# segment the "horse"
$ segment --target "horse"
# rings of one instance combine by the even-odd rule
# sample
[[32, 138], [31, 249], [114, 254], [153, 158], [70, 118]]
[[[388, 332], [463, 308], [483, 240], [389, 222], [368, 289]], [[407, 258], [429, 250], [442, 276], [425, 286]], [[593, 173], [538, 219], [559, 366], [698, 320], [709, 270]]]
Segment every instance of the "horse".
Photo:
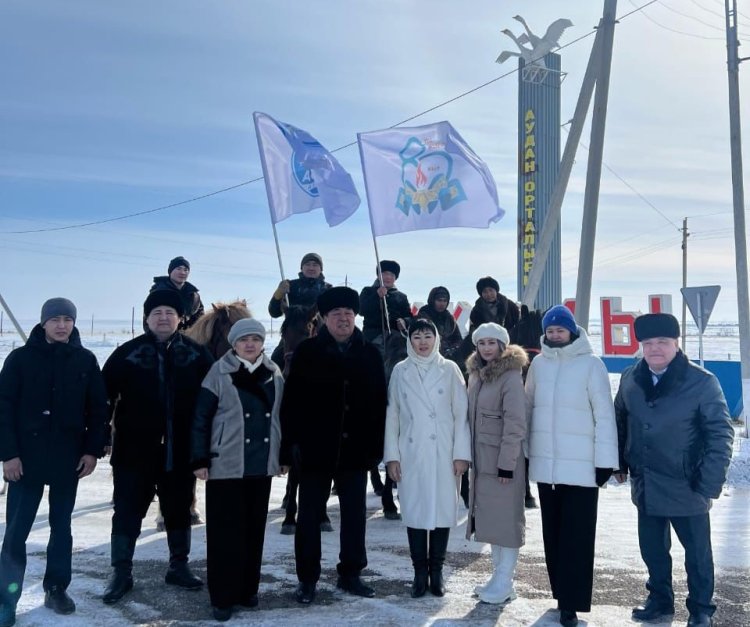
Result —
[[[206, 346], [213, 357], [217, 360], [231, 348], [227, 339], [229, 331], [234, 323], [240, 319], [253, 317], [244, 299], [228, 303], [218, 302], [212, 304], [212, 309], [199, 318], [197, 322], [188, 329], [184, 330], [183, 334], [202, 345]], [[204, 523], [196, 503], [195, 488], [191, 508], [191, 525], [198, 525]], [[157, 531], [165, 531], [164, 520], [160, 509], [156, 521]]]
[[304, 340], [315, 336], [322, 322], [316, 305], [310, 307], [294, 305], [287, 309], [284, 320], [280, 328], [280, 341], [270, 358], [281, 368], [285, 378], [288, 374], [292, 356], [298, 345]]
[[229, 331], [234, 323], [241, 319], [253, 317], [244, 299], [226, 303], [221, 302], [213, 303], [211, 311], [200, 317], [196, 323], [184, 332], [186, 336], [205, 346], [216, 360], [223, 356], [231, 347], [227, 339]]

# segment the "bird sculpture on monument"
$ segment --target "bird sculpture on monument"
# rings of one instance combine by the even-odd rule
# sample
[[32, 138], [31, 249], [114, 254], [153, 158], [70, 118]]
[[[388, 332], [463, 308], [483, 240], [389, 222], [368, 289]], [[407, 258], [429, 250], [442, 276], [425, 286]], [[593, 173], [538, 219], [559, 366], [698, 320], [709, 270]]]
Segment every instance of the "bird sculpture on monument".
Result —
[[[517, 37], [509, 28], [500, 31], [513, 40], [520, 52], [503, 51], [497, 58], [496, 63], [502, 63], [512, 56], [521, 57], [526, 65], [535, 65], [541, 68], [546, 68], [543, 58], [546, 54], [560, 47], [559, 40], [565, 30], [573, 25], [569, 19], [561, 18], [553, 22], [542, 37], [535, 35], [531, 30], [523, 17], [517, 15], [513, 18], [523, 25], [526, 32]], [[525, 44], [530, 44], [531, 48], [527, 48]]]

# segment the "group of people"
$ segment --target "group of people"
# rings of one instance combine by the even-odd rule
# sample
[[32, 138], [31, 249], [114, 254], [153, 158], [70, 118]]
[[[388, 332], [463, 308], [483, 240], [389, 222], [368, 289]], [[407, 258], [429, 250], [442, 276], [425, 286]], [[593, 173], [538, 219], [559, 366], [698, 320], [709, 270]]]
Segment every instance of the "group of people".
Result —
[[[74, 304], [63, 298], [48, 299], [27, 344], [8, 355], [0, 375], [0, 457], [9, 488], [0, 565], [0, 627], [13, 626], [26, 566], [26, 543], [45, 485], [49, 485], [50, 531], [44, 587], [46, 606], [63, 615], [76, 610], [66, 590], [71, 578], [71, 520], [78, 480], [91, 473], [110, 445], [114, 487], [111, 547], [112, 573], [102, 599], [115, 604], [133, 588], [133, 556], [142, 521], [155, 495], [160, 499], [170, 556], [165, 583], [196, 590], [204, 584], [190, 569], [190, 510], [196, 478], [206, 481], [207, 579], [214, 618], [226, 622], [237, 606], [256, 607], [272, 476], [293, 471], [300, 490], [295, 529], [296, 601], [314, 603], [321, 572], [321, 527], [333, 485], [338, 496], [341, 529], [337, 587], [356, 596], [373, 597], [376, 591], [360, 577], [366, 565], [366, 490], [368, 473], [383, 461], [389, 482], [396, 483], [413, 567], [412, 597], [445, 595], [444, 565], [451, 528], [457, 526], [461, 476], [469, 472], [467, 538], [491, 545], [492, 576], [474, 591], [482, 602], [502, 605], [515, 599], [514, 573], [525, 538], [526, 475], [538, 485], [546, 566], [561, 625], [572, 626], [591, 608], [599, 488], [613, 476], [622, 483], [629, 475], [642, 555], [649, 572], [648, 598], [631, 613], [635, 620], [656, 621], [674, 614], [669, 531], [673, 527], [686, 550], [689, 626], [711, 626], [715, 603], [708, 511], [726, 479], [734, 434], [724, 398], [716, 377], [690, 362], [678, 347], [679, 324], [669, 313], [637, 317], [634, 329], [644, 356], [623, 374], [614, 403], [607, 371], [569, 309], [556, 305], [543, 314], [523, 310], [502, 294], [492, 277], [481, 278], [466, 340], [447, 309], [451, 294], [443, 286], [432, 289], [426, 306], [413, 316], [407, 297], [394, 286], [401, 269], [395, 261], [381, 261], [375, 283], [358, 292], [324, 282], [321, 256], [311, 252], [302, 259], [300, 278], [280, 283], [269, 304], [269, 314], [278, 318], [295, 306], [316, 307], [321, 321], [293, 351], [282, 346], [273, 360], [264, 353], [265, 327], [254, 317], [235, 321], [227, 337], [229, 349], [215, 361], [206, 348], [180, 332], [201, 307], [197, 289], [186, 290], [190, 266], [181, 256], [169, 263], [169, 284], [158, 280], [144, 301], [144, 334], [117, 347], [100, 371], [94, 356], [80, 345]], [[535, 314], [542, 327], [537, 350], [528, 350], [510, 340]], [[358, 313], [365, 317], [362, 331], [354, 324]]]

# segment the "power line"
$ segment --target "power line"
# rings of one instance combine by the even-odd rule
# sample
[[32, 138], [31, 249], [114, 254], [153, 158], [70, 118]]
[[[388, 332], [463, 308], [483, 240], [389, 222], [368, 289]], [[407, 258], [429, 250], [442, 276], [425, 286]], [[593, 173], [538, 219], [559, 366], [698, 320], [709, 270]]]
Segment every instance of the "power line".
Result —
[[[666, 26], [662, 24], [653, 18], [641, 9], [643, 16], [657, 26], [663, 29], [674, 33], [696, 38], [707, 40], [724, 40], [724, 37], [715, 37], [705, 36], [676, 29]], [[629, 0], [630, 4], [636, 7], [634, 0]]]
[[[201, 200], [261, 181], [265, 177], [261, 176], [225, 188], [163, 206], [104, 219], [69, 225], [16, 231], [0, 231], [0, 234], [11, 235], [61, 231], [82, 228], [119, 221], [135, 217], [156, 213]], [[465, 97], [518, 72], [518, 67], [477, 86], [396, 123], [387, 128], [394, 128], [416, 119]], [[635, 8], [617, 19], [621, 21], [655, 3], [660, 0], [651, 0], [640, 6], [635, 5], [634, 0], [629, 0]], [[559, 47], [558, 50], [562, 50], [575, 44], [595, 34], [596, 28]], [[330, 150], [336, 152], [353, 146], [358, 143], [354, 141]]]
[[690, 19], [721, 32], [725, 32], [725, 28], [717, 26], [692, 15], [682, 12], [664, 3], [663, 0], [659, 0], [659, 4], [668, 10], [676, 14], [686, 18]]
[[712, 15], [720, 17], [723, 21], [725, 18], [725, 14], [717, 12], [707, 8], [700, 3], [696, 0], [690, 0], [690, 2], [699, 8], [708, 13]]

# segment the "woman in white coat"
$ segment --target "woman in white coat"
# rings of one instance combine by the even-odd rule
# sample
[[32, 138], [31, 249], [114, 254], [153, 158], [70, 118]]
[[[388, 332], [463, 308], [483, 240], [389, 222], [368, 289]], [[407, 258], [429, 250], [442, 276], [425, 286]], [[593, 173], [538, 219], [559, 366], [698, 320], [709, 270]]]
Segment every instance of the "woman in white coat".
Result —
[[396, 365], [391, 376], [386, 424], [384, 458], [389, 476], [398, 484], [402, 518], [407, 527], [407, 534], [415, 574], [411, 594], [415, 598], [425, 595], [428, 584], [433, 595], [444, 596], [445, 589], [442, 571], [451, 527], [457, 525], [458, 481], [469, 465], [471, 448], [467, 412], [467, 396], [462, 375], [456, 364], [442, 357], [439, 352], [439, 338], [434, 323], [425, 319], [418, 319], [410, 325], [406, 359]]
[[558, 602], [561, 624], [570, 627], [578, 624], [577, 611], [590, 612], [593, 581], [594, 548], [596, 529], [598, 490], [619, 466], [617, 434], [613, 402], [608, 374], [603, 362], [594, 355], [585, 330], [578, 326], [570, 310], [561, 305], [553, 307], [543, 316], [542, 354], [531, 362], [526, 381], [527, 406], [531, 415], [529, 434], [529, 477], [538, 483], [546, 563], [553, 596]]

